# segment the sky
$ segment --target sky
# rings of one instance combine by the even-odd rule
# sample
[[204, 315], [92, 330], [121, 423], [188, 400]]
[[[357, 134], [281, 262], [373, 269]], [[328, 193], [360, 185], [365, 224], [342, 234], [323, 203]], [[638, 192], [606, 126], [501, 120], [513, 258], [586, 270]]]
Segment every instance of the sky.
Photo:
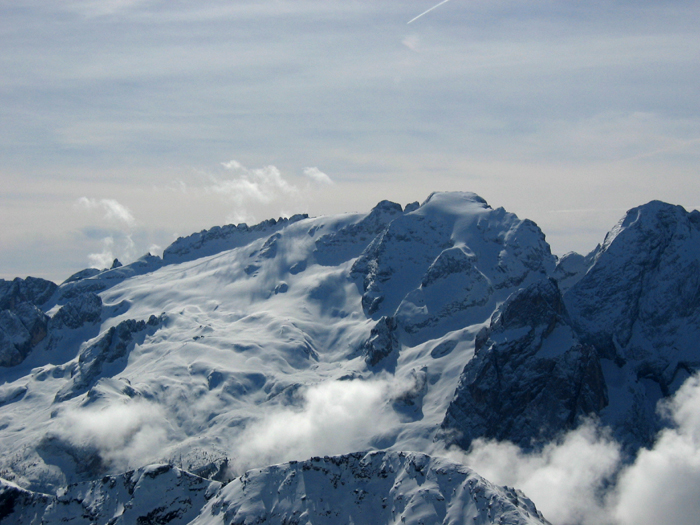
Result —
[[383, 198], [403, 204], [425, 200], [433, 190], [475, 191], [491, 204], [537, 222], [556, 254], [590, 251], [629, 208], [657, 199], [692, 208], [700, 207], [700, 3], [687, 1], [450, 0], [415, 20], [439, 1], [301, 0], [233, 1], [123, 0], [0, 0], [0, 278], [35, 276], [60, 281], [88, 266], [105, 267], [116, 257], [126, 263], [150, 251], [158, 254], [178, 237], [217, 225], [263, 220], [298, 213], [317, 215], [367, 211]]

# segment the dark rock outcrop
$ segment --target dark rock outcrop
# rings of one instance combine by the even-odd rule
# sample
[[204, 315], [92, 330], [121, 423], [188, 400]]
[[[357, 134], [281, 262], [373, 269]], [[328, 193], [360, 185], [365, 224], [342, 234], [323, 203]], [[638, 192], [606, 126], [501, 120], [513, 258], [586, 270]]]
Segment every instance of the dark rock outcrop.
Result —
[[[400, 345], [396, 334], [397, 326], [395, 319], [391, 317], [381, 317], [371, 330], [370, 336], [362, 345], [361, 352], [369, 366], [373, 367], [390, 357], [394, 357], [388, 361], [391, 361], [395, 364], [400, 349]], [[387, 360], [384, 365], [389, 364]]]
[[385, 200], [380, 202], [371, 210], [369, 214], [359, 221], [346, 226], [338, 230], [321, 237], [316, 241], [314, 255], [317, 262], [325, 266], [335, 265], [359, 256], [371, 241], [379, 234], [386, 229], [387, 225], [402, 215], [403, 211], [400, 204]]
[[102, 301], [100, 297], [93, 293], [87, 293], [75, 297], [60, 308], [49, 322], [49, 330], [56, 330], [64, 328], [72, 329], [76, 329], [88, 324], [93, 324], [99, 321], [102, 313]]
[[700, 213], [657, 201], [631, 209], [607, 235], [604, 242], [594, 253], [591, 267], [563, 296], [581, 340], [595, 346], [606, 363], [606, 378], [611, 388], [609, 408], [600, 413], [603, 423], [612, 427], [617, 438], [631, 449], [650, 445], [663, 425], [654, 408], [659, 400], [674, 393], [687, 377], [700, 370], [700, 353], [697, 348], [700, 337]]
[[573, 428], [582, 417], [600, 412], [607, 404], [607, 392], [599, 358], [594, 348], [578, 341], [571, 327], [561, 295], [554, 280], [543, 280], [515, 293], [502, 305], [489, 326], [477, 335], [475, 356], [464, 368], [454, 398], [441, 425], [447, 440], [468, 448], [472, 440], [481, 437], [511, 441], [525, 448], [537, 447], [551, 440], [563, 431]]
[[40, 307], [46, 303], [52, 296], [58, 287], [55, 283], [40, 278], [28, 277], [26, 279], [16, 278], [11, 281], [0, 279], [0, 310], [13, 309], [18, 303], [27, 302]]
[[218, 226], [184, 237], [179, 238], [164, 250], [163, 259], [165, 264], [188, 261], [222, 252], [223, 251], [246, 245], [259, 238], [269, 236], [289, 225], [309, 217], [307, 214], [298, 214], [288, 218], [270, 219], [250, 227], [246, 224]]
[[96, 481], [71, 484], [55, 496], [28, 491], [0, 479], [0, 522], [5, 523], [43, 523], [48, 524], [69, 522], [83, 524], [101, 523], [118, 524], [169, 524], [174, 525], [190, 523], [198, 514], [207, 501], [220, 490], [221, 483], [202, 478], [168, 465], [152, 465], [115, 476], [105, 476]]
[[[108, 365], [125, 361], [128, 351], [136, 344], [138, 339], [142, 340], [148, 330], [155, 331], [164, 320], [153, 315], [146, 321], [138, 321], [131, 319], [123, 321], [116, 326], [111, 327], [95, 341], [89, 345], [80, 353], [76, 367], [72, 374], [71, 380], [56, 394], [55, 401], [60, 402], [74, 397], [88, 390], [106, 371]], [[125, 363], [110, 372], [113, 374], [123, 369]]]
[[57, 287], [53, 282], [37, 278], [29, 277], [25, 279], [16, 278], [12, 281], [0, 280], [0, 366], [9, 367], [20, 364], [26, 357], [47, 335], [47, 325], [49, 318], [39, 307], [47, 302], [53, 295]]

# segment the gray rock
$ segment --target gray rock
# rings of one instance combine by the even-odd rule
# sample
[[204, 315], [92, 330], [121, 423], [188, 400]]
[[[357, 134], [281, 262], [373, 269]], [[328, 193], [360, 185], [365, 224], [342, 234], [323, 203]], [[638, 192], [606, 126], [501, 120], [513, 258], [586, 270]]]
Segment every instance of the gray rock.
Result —
[[565, 293], [584, 276], [593, 264], [601, 246], [599, 245], [591, 252], [585, 256], [574, 252], [570, 252], [558, 259], [552, 277], [556, 279], [561, 292]]
[[96, 268], [86, 268], [68, 277], [61, 285], [65, 284], [78, 281], [92, 277], [104, 271]]
[[309, 217], [307, 214], [298, 214], [288, 218], [270, 219], [250, 227], [246, 224], [218, 226], [184, 237], [179, 238], [164, 250], [163, 259], [165, 264], [188, 261], [222, 252], [223, 251], [246, 245], [257, 239], [267, 236], [289, 225]]
[[386, 229], [387, 225], [402, 214], [401, 205], [390, 201], [385, 200], [380, 202], [363, 218], [357, 222], [321, 237], [316, 241], [314, 254], [316, 261], [320, 264], [328, 266], [337, 264], [358, 257], [367, 246], [376, 236]]
[[253, 470], [227, 484], [207, 505], [193, 524], [218, 523], [233, 525], [265, 523], [270, 525], [371, 523], [377, 525], [404, 523], [419, 523], [427, 525], [462, 525], [466, 523], [524, 525], [549, 524], [532, 502], [521, 491], [494, 485], [466, 467], [418, 453], [380, 451], [310, 459]]
[[[400, 348], [396, 332], [397, 328], [397, 323], [393, 317], [381, 317], [371, 330], [370, 336], [362, 345], [361, 352], [369, 366], [374, 367], [391, 356], [394, 359], [388, 360], [395, 364]], [[387, 360], [384, 365], [389, 364]]]
[[630, 210], [618, 225], [608, 234], [590, 269], [565, 295], [567, 306], [577, 327], [588, 342], [592, 343], [612, 359], [619, 357], [624, 359], [647, 353], [666, 353], [666, 348], [678, 345], [677, 335], [691, 328], [694, 333], [700, 334], [700, 212], [687, 213], [682, 207], [653, 201], [648, 204]]
[[48, 317], [38, 308], [29, 302], [15, 303], [13, 308], [0, 311], [0, 366], [8, 367], [20, 364], [31, 351], [35, 347], [46, 337]]
[[13, 309], [18, 303], [27, 302], [39, 306], [44, 305], [52, 296], [58, 287], [55, 283], [40, 278], [28, 277], [26, 279], [16, 278], [12, 281], [7, 281], [0, 278], [0, 310], [9, 309]]
[[86, 525], [96, 523], [115, 525], [138, 524], [160, 524], [183, 525], [192, 521], [210, 498], [217, 494], [221, 487], [221, 483], [205, 479], [169, 465], [152, 465], [115, 476], [105, 476], [95, 481], [75, 483], [64, 488], [55, 496], [28, 491], [0, 479], [0, 521], [11, 523], [42, 523], [47, 525], [67, 522]]
[[100, 320], [102, 311], [102, 300], [98, 295], [89, 292], [77, 296], [73, 298], [67, 303], [60, 308], [49, 322], [49, 330], [56, 330], [64, 328], [72, 329], [76, 329], [88, 324], [92, 324], [96, 323]]
[[443, 434], [447, 441], [468, 448], [472, 440], [481, 437], [511, 441], [525, 448], [538, 447], [575, 426], [583, 416], [599, 413], [608, 403], [606, 386], [599, 358], [594, 348], [580, 343], [571, 327], [561, 295], [554, 280], [543, 280], [515, 293], [501, 307], [488, 328], [477, 335], [475, 356], [464, 368], [453, 400], [442, 424]]
[[696, 343], [700, 340], [700, 211], [688, 212], [681, 207], [655, 201], [630, 210], [615, 228], [609, 232], [585, 275], [565, 293], [564, 298], [573, 323], [583, 342], [594, 345], [604, 360], [606, 378], [610, 391], [610, 404], [601, 414], [602, 422], [612, 427], [617, 438], [631, 449], [651, 444], [662, 424], [654, 409], [659, 400], [674, 393], [686, 378], [700, 369], [700, 352]]

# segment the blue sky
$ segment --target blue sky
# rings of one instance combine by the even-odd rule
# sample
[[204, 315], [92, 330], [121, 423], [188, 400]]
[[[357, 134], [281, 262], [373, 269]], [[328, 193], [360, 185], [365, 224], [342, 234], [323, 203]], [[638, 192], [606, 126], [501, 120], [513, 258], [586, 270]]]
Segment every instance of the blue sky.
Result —
[[483, 1], [451, 0], [410, 24], [406, 23], [438, 1], [296, 1], [27, 0], [0, 0], [0, 277], [35, 275], [61, 281], [73, 272], [116, 256], [126, 263], [150, 250], [158, 252], [179, 236], [219, 224], [257, 221], [299, 212], [322, 214], [367, 210], [383, 198], [403, 203], [424, 200], [433, 190], [474, 190], [491, 204], [537, 221], [556, 253], [591, 250], [627, 209], [656, 198], [691, 208], [700, 206], [700, 5], [696, 2], [651, 2]]

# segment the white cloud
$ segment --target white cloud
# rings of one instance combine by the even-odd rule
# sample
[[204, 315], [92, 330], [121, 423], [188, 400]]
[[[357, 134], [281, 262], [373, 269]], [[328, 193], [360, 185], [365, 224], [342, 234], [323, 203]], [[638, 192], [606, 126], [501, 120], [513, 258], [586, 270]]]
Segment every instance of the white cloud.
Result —
[[279, 169], [272, 165], [261, 168], [250, 169], [243, 166], [237, 161], [233, 160], [222, 164], [226, 169], [238, 173], [237, 177], [230, 179], [219, 180], [213, 177], [214, 183], [208, 188], [213, 192], [225, 195], [239, 205], [244, 205], [249, 202], [268, 203], [286, 196], [298, 193], [298, 189], [283, 178]]
[[250, 211], [250, 207], [280, 203], [287, 205], [290, 198], [296, 198], [300, 196], [300, 191], [296, 186], [288, 182], [276, 166], [270, 165], [260, 168], [247, 168], [237, 161], [233, 160], [221, 163], [226, 172], [234, 173], [234, 177], [220, 178], [213, 175], [209, 176], [211, 183], [204, 188], [204, 192], [217, 194], [234, 204], [235, 208], [226, 219], [233, 222], [244, 222], [256, 220]]
[[87, 446], [96, 448], [104, 462], [114, 471], [121, 471], [155, 461], [168, 441], [167, 421], [161, 409], [156, 405], [143, 401], [130, 401], [125, 403], [116, 403], [103, 407], [70, 409], [63, 414], [57, 424], [60, 429], [60, 435], [75, 446], [81, 448]]
[[548, 520], [557, 525], [656, 525], [661, 524], [688, 525], [697, 523], [700, 512], [700, 375], [687, 380], [673, 398], [660, 404], [659, 410], [674, 423], [674, 427], [661, 431], [652, 449], [642, 449], [629, 465], [622, 464], [621, 446], [592, 420], [545, 447], [540, 452], [526, 453], [512, 443], [476, 440], [468, 453], [455, 448], [443, 453], [451, 459], [465, 464], [494, 483], [518, 487], [533, 500]]
[[332, 179], [326, 174], [321, 171], [316, 167], [307, 167], [303, 169], [304, 175], [313, 181], [322, 184], [333, 184]]
[[128, 208], [114, 199], [97, 199], [82, 197], [77, 200], [77, 206], [83, 209], [101, 214], [101, 220], [111, 227], [101, 239], [101, 251], [87, 254], [90, 266], [101, 269], [111, 267], [114, 258], [121, 258], [127, 261], [135, 256], [136, 245], [133, 240], [133, 231], [137, 222]]
[[678, 525], [697, 525], [700, 512], [700, 378], [696, 376], [688, 379], [671, 401], [662, 405], [662, 409], [675, 423], [676, 427], [661, 432], [653, 448], [641, 450], [633, 465], [624, 471], [618, 484], [615, 506], [615, 516], [619, 525], [649, 525], [663, 523]]
[[135, 219], [128, 208], [114, 199], [95, 199], [84, 197], [80, 197], [77, 202], [79, 206], [89, 210], [101, 210], [104, 214], [104, 219], [110, 223], [131, 229], [136, 223]]
[[402, 39], [402, 44], [410, 50], [415, 52], [419, 52], [420, 38], [416, 34], [410, 35]]
[[260, 420], [249, 425], [240, 437], [234, 459], [238, 470], [296, 459], [304, 459], [314, 455], [329, 455], [346, 453], [367, 448], [373, 437], [377, 437], [389, 432], [398, 422], [398, 415], [384, 402], [392, 388], [390, 382], [379, 380], [367, 381], [354, 380], [350, 381], [329, 381], [307, 388], [303, 393], [303, 407], [282, 407], [265, 414]]
[[92, 253], [87, 256], [91, 267], [100, 269], [109, 268], [114, 260], [113, 249], [114, 241], [113, 237], [107, 237], [102, 240], [103, 246], [103, 250], [98, 253]]
[[476, 440], [468, 454], [452, 449], [447, 453], [448, 457], [463, 463], [494, 483], [517, 487], [533, 500], [546, 518], [556, 525], [595, 524], [601, 525], [607, 522], [605, 518], [608, 511], [599, 496], [605, 485], [619, 469], [620, 447], [597, 427], [596, 422], [590, 421], [578, 429], [567, 434], [561, 441], [545, 446], [542, 451], [528, 454], [512, 443]]

